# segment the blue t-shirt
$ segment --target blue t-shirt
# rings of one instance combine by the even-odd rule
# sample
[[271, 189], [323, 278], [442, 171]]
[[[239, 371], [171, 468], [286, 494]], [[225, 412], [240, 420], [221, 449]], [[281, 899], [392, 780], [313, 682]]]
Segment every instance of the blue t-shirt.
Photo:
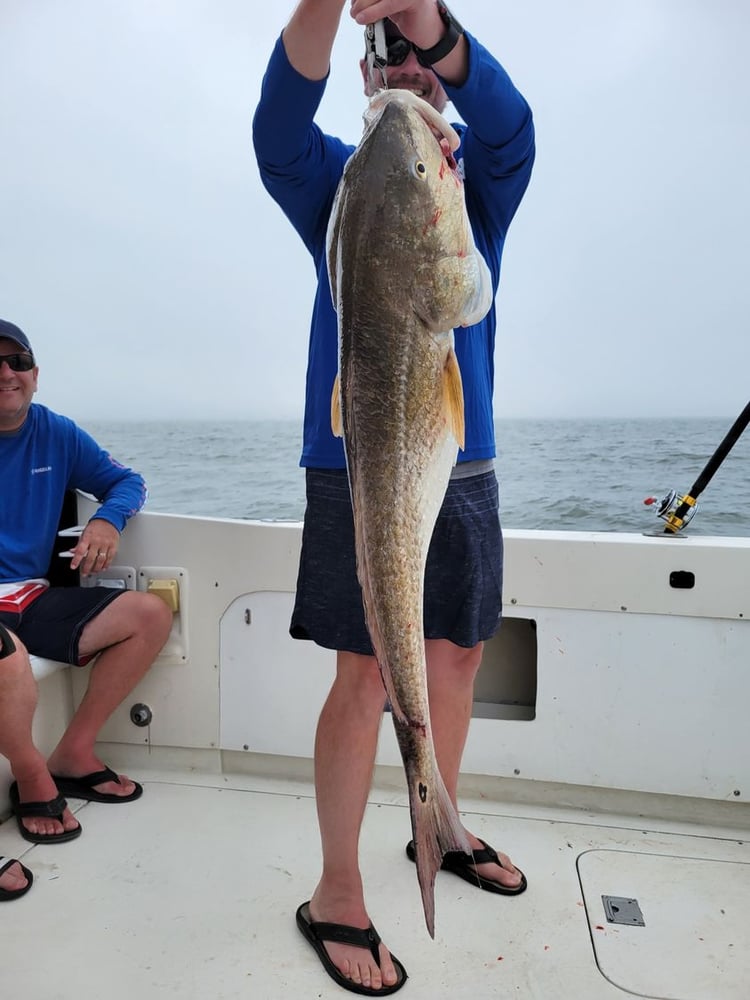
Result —
[[[310, 81], [292, 68], [280, 38], [269, 61], [253, 123], [253, 139], [263, 185], [284, 211], [314, 259], [318, 283], [311, 320], [307, 371], [302, 466], [324, 468], [345, 468], [343, 441], [332, 434], [330, 412], [332, 389], [338, 365], [337, 322], [327, 275], [326, 232], [335, 194], [345, 164], [355, 147], [322, 132], [313, 122], [328, 80]], [[489, 266], [495, 294], [498, 288], [503, 247], [507, 230], [529, 182], [535, 152], [533, 119], [528, 105], [503, 68], [468, 32], [469, 74], [461, 88], [443, 84], [447, 94], [468, 126], [455, 125], [462, 142], [455, 156], [464, 175], [466, 203], [476, 245]], [[463, 381], [465, 409], [465, 450], [459, 452], [459, 462], [495, 457], [493, 406], [496, 316], [494, 306], [478, 324], [455, 331], [456, 352]]]
[[0, 584], [44, 577], [49, 567], [66, 491], [76, 489], [92, 495], [103, 503], [93, 517], [108, 521], [121, 532], [129, 518], [143, 507], [147, 494], [145, 482], [139, 474], [117, 462], [69, 418], [57, 414], [40, 404], [32, 404], [23, 425], [18, 431], [0, 436]]

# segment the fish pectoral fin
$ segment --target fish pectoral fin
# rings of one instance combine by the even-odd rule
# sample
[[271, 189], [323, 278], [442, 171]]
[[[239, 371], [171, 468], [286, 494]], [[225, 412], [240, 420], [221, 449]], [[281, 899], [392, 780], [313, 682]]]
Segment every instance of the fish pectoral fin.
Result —
[[465, 441], [464, 408], [464, 401], [461, 375], [455, 351], [452, 346], [447, 355], [443, 373], [443, 388], [444, 404], [449, 425], [460, 449], [464, 449]]
[[466, 258], [467, 266], [471, 271], [473, 276], [473, 293], [464, 306], [464, 312], [461, 323], [461, 327], [467, 327], [475, 324], [482, 320], [490, 310], [494, 297], [491, 275], [487, 263], [475, 246], [473, 254]]
[[343, 437], [343, 425], [341, 405], [340, 384], [338, 373], [334, 381], [331, 400], [331, 425], [334, 436], [339, 437]]

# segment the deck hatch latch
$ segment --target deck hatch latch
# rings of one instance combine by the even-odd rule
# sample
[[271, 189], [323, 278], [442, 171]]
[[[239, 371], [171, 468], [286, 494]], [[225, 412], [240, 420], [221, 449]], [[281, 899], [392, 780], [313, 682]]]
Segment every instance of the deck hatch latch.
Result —
[[625, 897], [601, 895], [607, 920], [611, 923], [635, 926], [645, 926], [645, 922], [637, 900]]

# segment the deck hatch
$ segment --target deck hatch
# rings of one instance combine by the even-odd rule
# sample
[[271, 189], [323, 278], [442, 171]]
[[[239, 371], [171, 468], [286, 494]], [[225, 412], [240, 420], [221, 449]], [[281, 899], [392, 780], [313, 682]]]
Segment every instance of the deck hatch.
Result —
[[616, 896], [603, 895], [602, 900], [607, 921], [614, 924], [622, 924], [634, 926], [645, 926], [645, 922], [637, 900], [631, 898]]
[[[746, 918], [750, 890], [750, 857], [747, 844], [726, 842], [701, 835], [701, 826], [691, 838], [673, 838], [681, 853], [596, 848], [582, 852], [576, 860], [595, 963], [605, 981], [628, 995], [661, 1000], [748, 1000], [750, 977], [750, 921]], [[636, 902], [645, 918], [644, 925], [604, 919], [603, 900], [617, 900], [616, 892], [624, 902]], [[643, 831], [642, 845], [667, 845], [659, 834]], [[603, 988], [601, 996], [615, 995]], [[621, 907], [618, 917], [629, 911]]]

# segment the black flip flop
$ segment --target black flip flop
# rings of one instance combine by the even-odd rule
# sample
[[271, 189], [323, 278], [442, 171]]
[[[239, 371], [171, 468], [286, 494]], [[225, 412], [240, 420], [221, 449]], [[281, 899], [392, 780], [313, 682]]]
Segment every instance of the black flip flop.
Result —
[[16, 647], [12, 637], [4, 625], [0, 624], [0, 660], [11, 656], [16, 651]]
[[143, 794], [143, 788], [139, 783], [134, 782], [135, 787], [132, 793], [126, 796], [119, 796], [113, 793], [104, 793], [97, 791], [94, 786], [108, 782], [120, 783], [119, 775], [107, 767], [102, 770], [76, 778], [52, 774], [52, 777], [56, 784], [59, 792], [63, 795], [88, 801], [111, 804], [132, 802]]
[[[485, 863], [492, 862], [504, 868], [495, 850], [484, 841], [479, 838], [484, 848], [472, 852], [472, 859], [462, 851], [452, 851], [446, 853], [441, 866], [441, 870], [449, 871], [482, 890], [508, 896], [518, 896], [527, 889], [527, 880], [521, 869], [515, 868], [521, 876], [521, 881], [517, 887], [508, 887], [479, 875], [474, 866]], [[414, 844], [413, 840], [406, 845], [406, 853], [411, 861], [416, 861]]]
[[[19, 898], [28, 892], [33, 883], [33, 873], [20, 862], [18, 862], [27, 881], [27, 885], [21, 889], [13, 890], [7, 890], [0, 887], [0, 902], [13, 900]], [[11, 858], [5, 858], [0, 855], [0, 876], [15, 863], [17, 859]]]
[[405, 968], [392, 953], [391, 959], [397, 971], [398, 978], [395, 984], [376, 989], [356, 984], [341, 974], [328, 955], [323, 942], [330, 941], [351, 945], [365, 949], [371, 953], [380, 968], [379, 946], [381, 939], [372, 924], [368, 929], [357, 928], [346, 925], [313, 921], [310, 916], [309, 901], [300, 906], [296, 913], [296, 922], [303, 935], [313, 947], [327, 973], [338, 985], [351, 992], [362, 995], [375, 997], [391, 995], [399, 990], [405, 983], [408, 977]]
[[23, 817], [49, 818], [56, 819], [62, 823], [63, 813], [67, 806], [67, 802], [63, 796], [59, 795], [50, 800], [42, 802], [21, 802], [17, 782], [13, 782], [9, 790], [11, 804], [22, 837], [32, 843], [38, 844], [67, 842], [77, 838], [82, 832], [82, 827], [79, 823], [75, 829], [57, 834], [50, 834], [46, 835], [33, 833], [26, 828], [22, 821]]

